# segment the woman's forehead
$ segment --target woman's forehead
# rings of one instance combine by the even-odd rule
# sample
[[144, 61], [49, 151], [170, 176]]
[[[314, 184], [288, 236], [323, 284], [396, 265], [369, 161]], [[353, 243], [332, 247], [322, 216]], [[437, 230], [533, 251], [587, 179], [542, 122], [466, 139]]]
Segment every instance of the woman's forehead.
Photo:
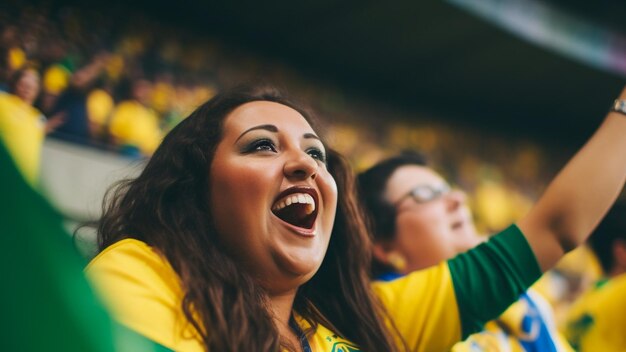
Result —
[[240, 133], [252, 127], [260, 125], [273, 125], [277, 127], [279, 131], [299, 133], [314, 133], [314, 131], [304, 116], [294, 109], [288, 106], [279, 103], [268, 101], [252, 101], [244, 104], [234, 109], [227, 117], [225, 121], [224, 128], [225, 135], [232, 133]]
[[30, 80], [38, 81], [39, 79], [39, 74], [35, 71], [31, 70], [27, 70], [19, 77], [19, 81]]

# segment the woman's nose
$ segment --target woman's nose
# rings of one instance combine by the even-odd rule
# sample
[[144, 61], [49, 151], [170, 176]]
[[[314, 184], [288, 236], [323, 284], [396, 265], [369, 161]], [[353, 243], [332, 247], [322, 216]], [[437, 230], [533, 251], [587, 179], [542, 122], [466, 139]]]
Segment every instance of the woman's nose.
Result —
[[310, 177], [314, 179], [316, 175], [318, 169], [318, 165], [317, 161], [313, 159], [310, 155], [303, 151], [294, 151], [289, 153], [288, 158], [284, 166], [284, 174], [289, 178], [306, 179]]
[[465, 192], [459, 189], [452, 189], [446, 196], [447, 202], [448, 200], [449, 208], [450, 210], [454, 210], [465, 204], [466, 200], [467, 200], [467, 196]]

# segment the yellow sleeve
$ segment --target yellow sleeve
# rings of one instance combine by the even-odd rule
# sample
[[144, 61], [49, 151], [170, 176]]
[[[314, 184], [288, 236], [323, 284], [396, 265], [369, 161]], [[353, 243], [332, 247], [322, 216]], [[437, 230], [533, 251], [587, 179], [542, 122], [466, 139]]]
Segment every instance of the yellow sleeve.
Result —
[[411, 351], [448, 351], [461, 337], [461, 323], [454, 290], [449, 268], [445, 262], [434, 267], [416, 272], [390, 282], [377, 282], [373, 284], [373, 289], [385, 307], [390, 317], [401, 335], [408, 345]]
[[182, 311], [181, 305], [183, 294], [178, 277], [167, 261], [143, 242], [132, 239], [125, 239], [110, 246], [93, 259], [86, 269], [86, 273], [111, 311], [115, 319], [124, 325], [156, 342], [176, 351], [205, 351], [193, 327], [189, 324]]

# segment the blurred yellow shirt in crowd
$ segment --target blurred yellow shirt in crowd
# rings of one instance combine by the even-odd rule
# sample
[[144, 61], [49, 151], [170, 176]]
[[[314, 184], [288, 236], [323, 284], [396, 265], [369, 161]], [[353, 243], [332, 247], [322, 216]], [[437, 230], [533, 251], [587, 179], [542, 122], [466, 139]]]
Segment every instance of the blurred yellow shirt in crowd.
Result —
[[157, 148], [162, 138], [162, 133], [160, 129], [158, 116], [151, 110], [147, 108], [137, 101], [123, 101], [115, 109], [112, 114], [109, 127], [111, 134], [119, 145], [129, 145], [137, 147], [144, 155], [151, 155]]
[[56, 64], [51, 66], [44, 72], [43, 77], [43, 87], [45, 91], [49, 93], [54, 95], [58, 95], [62, 93], [67, 87], [72, 73], [63, 66], [59, 64]]
[[95, 133], [98, 134], [102, 131], [107, 124], [114, 107], [114, 103], [113, 99], [109, 93], [102, 89], [95, 89], [90, 92], [87, 98], [87, 111], [90, 123], [94, 126]]
[[45, 133], [45, 119], [40, 111], [33, 107], [27, 104], [18, 97], [14, 95], [6, 93], [0, 93], [0, 138], [5, 145], [9, 153], [20, 171], [31, 185], [38, 184], [41, 155], [41, 151]]
[[164, 114], [168, 112], [171, 108], [171, 99], [175, 96], [175, 92], [174, 88], [170, 85], [164, 82], [157, 82], [153, 88], [152, 96], [152, 100], [151, 104], [158, 113]]
[[606, 281], [601, 281], [593, 288], [584, 294], [572, 307], [568, 316], [565, 334], [573, 347], [582, 352], [593, 351], [626, 351], [626, 273]]
[[26, 55], [24, 51], [20, 48], [18, 47], [13, 47], [9, 49], [8, 54], [8, 63], [9, 67], [13, 70], [17, 70], [24, 66], [26, 62]]

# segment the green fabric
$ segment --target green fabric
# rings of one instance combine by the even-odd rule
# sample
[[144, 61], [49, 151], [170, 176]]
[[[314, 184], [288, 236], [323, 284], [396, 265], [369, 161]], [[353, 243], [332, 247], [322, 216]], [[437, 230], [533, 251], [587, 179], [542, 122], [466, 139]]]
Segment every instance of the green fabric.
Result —
[[536, 258], [525, 237], [516, 225], [512, 225], [483, 244], [448, 261], [461, 319], [463, 340], [471, 334], [482, 330], [485, 323], [498, 317], [504, 310], [518, 299], [520, 294], [526, 291], [542, 274]]
[[609, 282], [609, 278], [603, 278], [599, 280], [594, 284], [594, 288], [597, 289], [601, 288]]
[[0, 276], [4, 281], [0, 295], [0, 308], [2, 324], [2, 337], [0, 341], [0, 351], [165, 351], [166, 349], [114, 323], [96, 298], [82, 271], [84, 262], [72, 245], [71, 237], [63, 229], [61, 216], [36, 192], [28, 186], [15, 167], [4, 146], [0, 143], [0, 218]]

